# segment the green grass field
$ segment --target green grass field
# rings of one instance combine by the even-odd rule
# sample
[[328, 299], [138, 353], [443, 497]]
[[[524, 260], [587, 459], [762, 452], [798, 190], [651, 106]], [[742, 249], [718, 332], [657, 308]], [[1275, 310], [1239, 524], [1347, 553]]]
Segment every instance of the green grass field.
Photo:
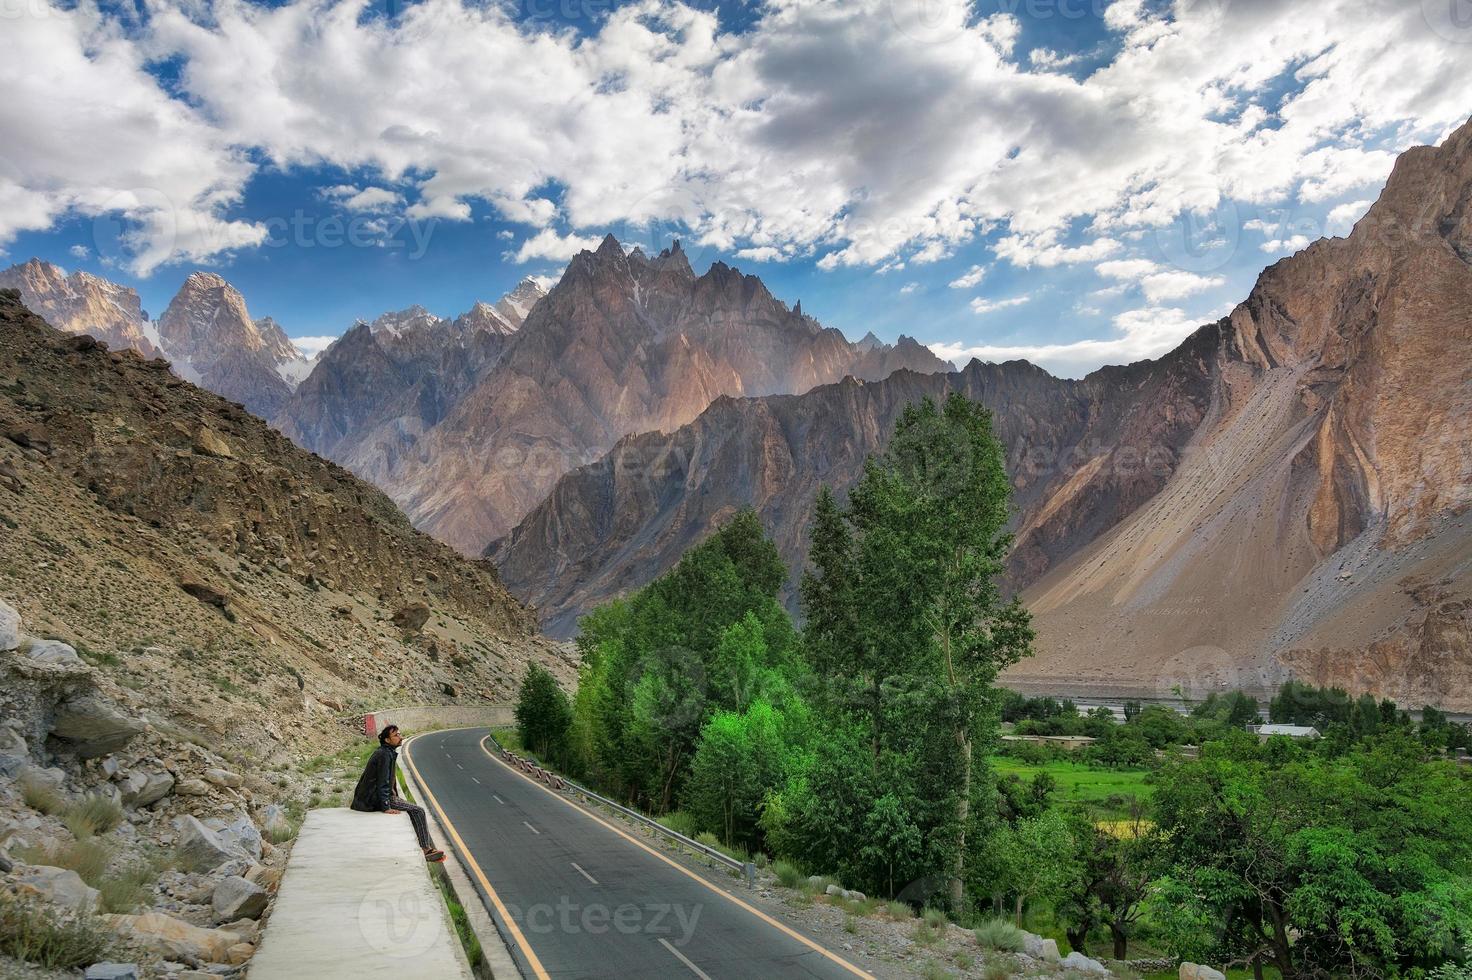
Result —
[[1153, 788], [1147, 782], [1148, 770], [1112, 770], [1069, 761], [1057, 761], [1039, 765], [1030, 764], [1006, 757], [994, 757], [991, 764], [999, 775], [1017, 775], [1026, 782], [1039, 772], [1047, 772], [1056, 780], [1055, 799], [1061, 802], [1092, 804], [1109, 813], [1125, 816], [1121, 808], [1110, 804], [1110, 797], [1133, 797], [1147, 802], [1152, 798]]

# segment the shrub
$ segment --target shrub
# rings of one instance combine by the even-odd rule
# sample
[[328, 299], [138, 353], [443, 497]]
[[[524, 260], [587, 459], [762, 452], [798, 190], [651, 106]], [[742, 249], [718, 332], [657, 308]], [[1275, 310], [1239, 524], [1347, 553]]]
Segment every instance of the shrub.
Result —
[[897, 921], [905, 921], [914, 917], [913, 909], [907, 903], [899, 901], [891, 901], [886, 906], [886, 911], [889, 917]]
[[918, 945], [927, 946], [937, 942], [941, 937], [941, 933], [922, 918], [915, 922], [912, 938]]
[[78, 840], [109, 832], [123, 820], [123, 811], [121, 805], [109, 798], [94, 795], [72, 804], [66, 808], [62, 816], [62, 822]]
[[106, 959], [112, 947], [112, 937], [91, 916], [69, 914], [0, 892], [0, 950], [14, 958], [50, 969], [75, 969]]
[[773, 869], [779, 884], [787, 888], [797, 888], [803, 882], [806, 877], [797, 866], [785, 860], [777, 860], [773, 865]]
[[[679, 810], [674, 810], [657, 819], [660, 824], [675, 832], [691, 838], [697, 839], [697, 828], [695, 820], [689, 813]], [[712, 837], [708, 833], [705, 837]]]
[[938, 963], [932, 960], [927, 962], [923, 968], [921, 976], [926, 980], [952, 980], [953, 975]]
[[163, 872], [176, 866], [176, 855], [170, 852], [157, 852], [142, 860], [133, 862], [120, 870], [108, 874], [95, 885], [100, 893], [100, 904], [103, 911], [114, 913], [132, 913], [145, 904], [152, 886]]
[[20, 849], [18, 856], [27, 863], [58, 867], [74, 871], [90, 886], [97, 887], [106, 872], [112, 851], [103, 842], [93, 838], [86, 838], [48, 848], [31, 846]]
[[64, 809], [66, 802], [52, 786], [24, 775], [19, 782], [26, 805], [46, 815], [56, 815]]
[[1004, 919], [992, 919], [979, 925], [974, 931], [976, 939], [981, 946], [1006, 952], [1021, 952], [1025, 946], [1023, 932], [1012, 923]]
[[946, 915], [942, 910], [934, 908], [928, 908], [924, 910], [923, 917], [926, 924], [933, 929], [943, 929], [948, 923], [948, 919]]

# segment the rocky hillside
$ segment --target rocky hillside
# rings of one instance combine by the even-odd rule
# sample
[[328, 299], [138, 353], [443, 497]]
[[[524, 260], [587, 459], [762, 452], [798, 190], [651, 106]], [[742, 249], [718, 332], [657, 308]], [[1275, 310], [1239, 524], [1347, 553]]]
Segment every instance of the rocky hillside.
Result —
[[569, 470], [595, 459], [628, 433], [657, 429], [670, 430], [691, 420], [719, 396], [799, 392], [852, 375], [877, 379], [901, 368], [944, 371], [946, 364], [914, 341], [862, 348], [773, 297], [760, 280], [719, 262], [697, 277], [678, 244], [650, 258], [637, 248], [627, 253], [610, 235], [596, 251], [584, 251], [573, 259], [556, 287], [534, 306], [500, 358], [437, 424], [408, 446], [337, 458], [389, 492], [419, 526], [469, 553], [509, 530]]
[[564, 477], [516, 529], [489, 549], [512, 590], [538, 606], [552, 631], [566, 635], [586, 607], [647, 581], [740, 505], [755, 505], [796, 569], [817, 485], [852, 486], [864, 455], [881, 445], [900, 404], [958, 389], [992, 407], [1007, 450], [1019, 508], [1011, 575], [1036, 615], [1039, 655], [1013, 671], [1012, 684], [1044, 690], [1140, 695], [1231, 686], [1265, 689], [1287, 675], [1472, 711], [1468, 505], [1472, 500], [1472, 359], [1472, 127], [1469, 123], [1439, 148], [1419, 147], [1402, 156], [1379, 201], [1346, 239], [1324, 240], [1266, 270], [1245, 303], [1159, 360], [1096, 372], [1079, 382], [1061, 381], [1025, 364], [971, 365], [961, 374], [925, 379], [903, 374], [876, 384], [843, 383], [793, 398], [722, 400], [682, 429], [625, 439], [605, 457]]
[[[146, 977], [192, 968], [236, 976], [252, 954], [299, 816], [305, 807], [341, 803], [362, 763], [354, 749], [362, 710], [392, 703], [462, 703], [510, 698], [533, 659], [570, 682], [573, 667], [501, 586], [489, 565], [466, 560], [412, 527], [386, 497], [342, 469], [300, 449], [234, 404], [179, 379], [165, 362], [53, 329], [27, 310], [12, 289], [0, 294], [0, 914], [28, 908], [89, 921], [104, 932], [93, 958], [139, 963]], [[65, 977], [24, 967], [0, 952], [0, 976]]]
[[410, 700], [502, 699], [513, 691], [528, 660], [544, 660], [567, 676], [567, 667], [486, 563], [469, 562], [413, 528], [386, 497], [335, 465], [306, 452], [239, 408], [172, 375], [167, 364], [50, 329], [7, 292], [0, 293], [0, 581], [0, 595], [17, 608], [38, 635], [55, 637], [110, 662], [117, 683], [144, 691], [156, 713], [224, 741], [254, 741], [263, 752], [283, 752], [315, 728], [329, 730], [349, 707]]
[[356, 472], [370, 475], [396, 469], [401, 457], [412, 456], [417, 439], [444, 418], [498, 360], [528, 312], [545, 293], [537, 282], [527, 279], [494, 304], [479, 302], [455, 320], [438, 317], [417, 306], [384, 315], [370, 323], [358, 323], [321, 354], [312, 372], [274, 417], [275, 424], [298, 444], [337, 461]]

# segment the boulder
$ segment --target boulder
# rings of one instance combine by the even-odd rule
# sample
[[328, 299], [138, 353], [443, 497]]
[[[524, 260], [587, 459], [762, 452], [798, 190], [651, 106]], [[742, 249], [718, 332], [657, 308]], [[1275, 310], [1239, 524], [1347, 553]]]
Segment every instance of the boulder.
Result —
[[208, 795], [210, 791], [209, 784], [198, 778], [190, 778], [179, 781], [176, 785], [175, 790], [177, 794], [185, 796], [201, 796]]
[[181, 589], [204, 604], [223, 609], [228, 605], [229, 600], [227, 595], [214, 587], [202, 582], [191, 580], [187, 580], [180, 583]]
[[99, 895], [99, 891], [87, 885], [75, 871], [49, 866], [26, 866], [15, 872], [17, 889], [20, 893], [38, 896], [48, 902], [80, 910], [91, 910], [95, 908]]
[[21, 622], [18, 612], [4, 600], [0, 598], [0, 652], [14, 650], [21, 644]]
[[243, 777], [237, 774], [221, 768], [209, 768], [204, 771], [203, 777], [207, 782], [223, 788], [239, 788], [243, 783]]
[[193, 442], [193, 450], [198, 454], [233, 460], [234, 454], [228, 442], [221, 436], [210, 428], [201, 426], [195, 434]]
[[5, 429], [5, 437], [21, 447], [33, 449], [46, 454], [51, 453], [52, 445], [49, 433], [44, 426], [37, 424], [28, 424]]
[[255, 946], [250, 943], [239, 943], [228, 948], [227, 953], [228, 962], [235, 965], [241, 965], [248, 961], [255, 952]]
[[1181, 962], [1178, 975], [1179, 980], [1226, 980], [1225, 974], [1209, 966], [1187, 962]]
[[222, 879], [215, 889], [212, 898], [216, 922], [229, 922], [243, 918], [248, 919], [257, 919], [266, 908], [268, 894], [260, 885], [243, 877], [233, 876]]
[[63, 770], [55, 767], [42, 767], [31, 765], [27, 765], [18, 777], [19, 781], [36, 786], [47, 788], [58, 793], [65, 793], [64, 788], [67, 776]]
[[262, 836], [248, 816], [241, 814], [228, 821], [220, 818], [212, 818], [204, 822], [204, 826], [215, 832], [220, 839], [227, 845], [238, 849], [253, 861], [259, 861], [262, 855]]
[[59, 640], [32, 638], [22, 646], [23, 651], [28, 658], [36, 662], [72, 666], [86, 666], [84, 662], [73, 647]]
[[161, 771], [146, 772], [135, 770], [126, 775], [120, 783], [120, 790], [124, 806], [139, 808], [148, 806], [167, 796], [174, 789], [175, 779], [170, 773]]
[[101, 962], [88, 967], [84, 975], [84, 980], [140, 980], [141, 974], [137, 964], [131, 964], [108, 962]]
[[1110, 971], [1101, 963], [1077, 951], [1073, 951], [1061, 959], [1060, 964], [1064, 969], [1085, 973], [1105, 975], [1110, 975]]
[[407, 632], [419, 632], [427, 622], [431, 614], [430, 608], [424, 602], [415, 602], [396, 611], [391, 619], [394, 624]]
[[841, 896], [844, 894], [844, 890], [840, 885], [829, 883], [825, 889], [825, 894], [829, 896]]
[[223, 839], [221, 835], [192, 816], [186, 814], [175, 821], [179, 834], [177, 850], [181, 863], [190, 870], [201, 872], [211, 871], [229, 862], [248, 859], [249, 855], [236, 843]]
[[59, 705], [51, 726], [51, 734], [64, 741], [70, 742], [81, 757], [90, 758], [118, 750], [146, 727], [144, 722], [126, 714], [116, 706], [93, 694], [86, 694], [70, 698]]
[[199, 927], [160, 912], [151, 911], [136, 915], [118, 915], [110, 917], [111, 927], [124, 939], [134, 941], [166, 958], [193, 963], [229, 963], [228, 949], [240, 942], [238, 936], [233, 932]]
[[1024, 944], [1023, 952], [1031, 958], [1048, 963], [1059, 963], [1060, 955], [1056, 940], [1039, 936], [1028, 932], [1023, 932]]

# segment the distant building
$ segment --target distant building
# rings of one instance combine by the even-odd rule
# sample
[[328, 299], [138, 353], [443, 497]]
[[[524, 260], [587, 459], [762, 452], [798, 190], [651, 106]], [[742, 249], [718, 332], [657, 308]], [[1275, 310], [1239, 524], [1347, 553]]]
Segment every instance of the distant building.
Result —
[[1093, 737], [1078, 735], [1059, 735], [1055, 736], [1041, 735], [1002, 735], [1004, 741], [1054, 745], [1068, 751], [1091, 745], [1097, 740]]
[[1248, 730], [1258, 735], [1259, 739], [1264, 741], [1276, 735], [1280, 735], [1295, 739], [1308, 738], [1312, 739], [1321, 737], [1321, 733], [1316, 727], [1284, 724], [1264, 724], [1262, 725], [1248, 726]]

